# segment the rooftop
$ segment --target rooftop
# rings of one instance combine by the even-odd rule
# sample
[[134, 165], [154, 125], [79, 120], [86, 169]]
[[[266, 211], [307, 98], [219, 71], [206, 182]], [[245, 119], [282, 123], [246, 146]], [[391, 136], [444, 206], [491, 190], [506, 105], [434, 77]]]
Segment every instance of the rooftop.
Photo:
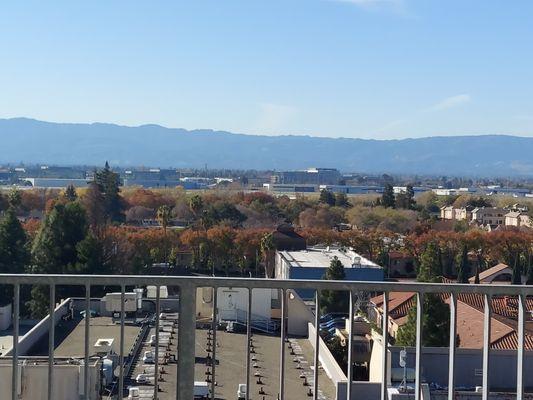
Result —
[[[457, 331], [460, 341], [458, 347], [465, 348], [483, 348], [483, 334], [484, 300], [482, 295], [474, 293], [464, 293], [457, 295]], [[517, 348], [517, 335], [518, 301], [516, 297], [503, 296], [495, 296], [491, 298], [492, 315], [491, 320], [491, 349], [513, 350]], [[408, 311], [415, 305], [415, 292], [389, 292], [389, 317], [396, 321], [397, 325], [402, 326], [407, 320]], [[533, 349], [533, 331], [531, 326], [533, 321], [528, 316], [533, 308], [533, 300], [530, 296], [526, 301], [526, 307], [527, 311], [526, 318], [525, 347], [528, 351]], [[383, 304], [383, 295], [372, 297], [371, 302], [381, 309]], [[449, 294], [443, 292], [440, 297], [449, 304]]]
[[[498, 274], [507, 269], [509, 269], [509, 266], [503, 263], [500, 263], [496, 265], [483, 271], [479, 274], [479, 278], [481, 282], [485, 281], [486, 279]], [[469, 278], [469, 282], [473, 283], [475, 280], [475, 276], [473, 276]]]
[[336, 257], [340, 260], [345, 268], [358, 268], [362, 267], [371, 268], [381, 268], [380, 266], [351, 250], [338, 247], [331, 247], [309, 247], [305, 250], [295, 251], [280, 251], [281, 254], [291, 267], [328, 267], [332, 259]]
[[[60, 321], [55, 329], [55, 356], [60, 357], [83, 357], [84, 354], [85, 320], [80, 318], [68, 321]], [[90, 317], [90, 333], [89, 344], [91, 352], [97, 340], [103, 338], [110, 339], [114, 339], [115, 352], [118, 353], [120, 344], [120, 324], [115, 324], [110, 317]], [[125, 343], [124, 347], [126, 355], [132, 347], [141, 328], [134, 325], [124, 325], [124, 331]], [[44, 356], [48, 354], [48, 335], [45, 335], [34, 347], [30, 352], [29, 356]]]
[[[13, 330], [12, 325], [9, 329], [5, 330], [0, 330], [0, 356], [5, 352], [11, 349], [13, 344]], [[19, 329], [19, 337], [23, 336], [33, 328], [33, 325], [20, 324]]]
[[[217, 331], [217, 358], [218, 362], [216, 367], [217, 383], [215, 394], [217, 399], [234, 399], [238, 385], [246, 382], [246, 334], [230, 333], [223, 331]], [[279, 390], [279, 373], [280, 363], [279, 356], [280, 340], [279, 336], [271, 336], [254, 333], [252, 337], [255, 353], [250, 355], [257, 359], [251, 363], [257, 364], [257, 368], [251, 367], [250, 386], [250, 398], [255, 399], [276, 400]], [[302, 385], [302, 379], [298, 376], [303, 373], [311, 384], [313, 379], [312, 367], [313, 363], [313, 347], [306, 338], [289, 340], [294, 349], [295, 355], [291, 356], [289, 352], [288, 343], [285, 344], [286, 352], [285, 363], [285, 397], [292, 400], [302, 400], [309, 399], [307, 392], [308, 387]], [[207, 330], [196, 330], [196, 351], [195, 380], [203, 381], [206, 376], [205, 356], [207, 355], [205, 349]], [[335, 386], [323, 369], [319, 367], [319, 376], [318, 380], [319, 388], [318, 399], [335, 399]], [[297, 369], [293, 358], [298, 358], [303, 369]], [[255, 373], [260, 373], [262, 383], [258, 385]], [[264, 389], [265, 395], [258, 395], [260, 387]]]

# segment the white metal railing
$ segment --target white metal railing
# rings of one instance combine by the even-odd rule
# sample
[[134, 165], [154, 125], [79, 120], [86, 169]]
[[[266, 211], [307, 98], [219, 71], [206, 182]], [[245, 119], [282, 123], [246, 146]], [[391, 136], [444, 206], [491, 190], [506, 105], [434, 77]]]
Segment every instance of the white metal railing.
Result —
[[[197, 288], [210, 287], [215, 288], [228, 287], [249, 289], [248, 300], [248, 312], [252, 305], [251, 291], [257, 287], [281, 290], [281, 314], [279, 396], [281, 400], [287, 399], [285, 395], [285, 346], [287, 306], [286, 295], [288, 290], [312, 289], [316, 291], [316, 310], [319, 310], [319, 291], [324, 290], [348, 291], [350, 295], [350, 325], [353, 329], [354, 308], [357, 292], [364, 291], [384, 294], [382, 321], [384, 350], [382, 354], [382, 365], [381, 400], [387, 399], [388, 296], [392, 292], [416, 292], [417, 315], [416, 326], [417, 335], [416, 351], [415, 400], [421, 400], [422, 313], [424, 295], [431, 293], [446, 293], [450, 295], [450, 326], [448, 398], [453, 400], [455, 396], [455, 364], [457, 308], [457, 295], [464, 293], [474, 293], [484, 296], [484, 332], [482, 400], [488, 400], [490, 391], [489, 381], [491, 318], [491, 298], [497, 295], [518, 297], [517, 397], [524, 398], [524, 371], [525, 301], [527, 296], [533, 295], [533, 286], [519, 285], [476, 285], [421, 283], [374, 282], [260, 279], [200, 277], [130, 276], [0, 274], [0, 284], [12, 285], [14, 289], [13, 305], [12, 400], [17, 399], [16, 389], [19, 377], [17, 373], [18, 359], [20, 296], [21, 285], [49, 285], [49, 310], [50, 314], [48, 368], [48, 399], [52, 400], [54, 365], [54, 329], [55, 295], [57, 286], [85, 286], [85, 302], [84, 369], [84, 397], [89, 400], [89, 372], [90, 294], [91, 286], [110, 285], [121, 287], [121, 303], [118, 393], [122, 395], [124, 386], [124, 302], [126, 287], [153, 285], [157, 287], [156, 306], [155, 384], [154, 398], [157, 399], [160, 298], [160, 286], [173, 286], [179, 288], [178, 357], [176, 399], [189, 400], [193, 398], [194, 382], [196, 312]], [[251, 313], [247, 314], [247, 356], [246, 367], [247, 399], [250, 391], [250, 361]], [[352, 343], [353, 335], [349, 334], [348, 377], [352, 377]], [[317, 400], [318, 384], [318, 368], [314, 368], [313, 398]], [[215, 361], [212, 365], [212, 383], [211, 398], [214, 399], [216, 365]], [[318, 364], [319, 346], [315, 345], [314, 366]], [[347, 384], [347, 399], [352, 397], [352, 384]], [[321, 314], [317, 311], [315, 315], [315, 327], [319, 322]], [[212, 358], [216, 361], [216, 345], [214, 345]], [[216, 343], [216, 329], [213, 329], [213, 343]], [[215, 295], [214, 302], [215, 315], [217, 307]], [[213, 323], [217, 320], [214, 314]]]

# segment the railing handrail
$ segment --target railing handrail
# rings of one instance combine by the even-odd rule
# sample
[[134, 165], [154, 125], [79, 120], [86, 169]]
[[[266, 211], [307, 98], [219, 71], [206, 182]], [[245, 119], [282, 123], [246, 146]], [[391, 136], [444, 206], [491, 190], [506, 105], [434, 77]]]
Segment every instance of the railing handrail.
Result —
[[117, 286], [121, 284], [129, 286], [137, 285], [142, 286], [148, 283], [161, 286], [194, 287], [217, 287], [292, 289], [337, 290], [357, 290], [377, 292], [401, 292], [475, 294], [498, 295], [533, 295], [533, 285], [477, 284], [406, 282], [377, 281], [317, 280], [254, 278], [179, 276], [135, 275], [92, 275], [70, 274], [0, 274], [0, 283], [4, 284], [35, 285], [70, 285], [75, 286], [96, 285], [110, 285]]
[[[181, 399], [193, 398], [195, 375], [194, 377], [195, 349], [196, 307], [197, 289], [203, 287], [219, 288], [223, 287], [248, 288], [248, 311], [252, 310], [252, 288], [280, 289], [281, 297], [280, 366], [279, 396], [284, 400], [286, 333], [287, 299], [291, 290], [310, 289], [315, 291], [315, 309], [320, 310], [320, 290], [350, 291], [350, 326], [352, 331], [356, 292], [361, 291], [383, 293], [382, 318], [382, 367], [381, 400], [387, 399], [388, 331], [389, 293], [394, 292], [415, 292], [416, 302], [416, 313], [415, 400], [421, 400], [421, 388], [422, 380], [421, 369], [424, 299], [427, 293], [444, 293], [450, 295], [450, 324], [449, 379], [448, 399], [453, 400], [455, 392], [455, 364], [457, 312], [456, 304], [460, 294], [473, 294], [482, 295], [484, 302], [483, 337], [483, 377], [482, 394], [484, 400], [488, 399], [490, 391], [489, 377], [491, 325], [491, 298], [498, 295], [518, 297], [517, 350], [517, 398], [523, 398], [524, 391], [525, 327], [527, 309], [526, 304], [527, 296], [533, 296], [533, 285], [473, 284], [406, 282], [313, 280], [281, 280], [275, 279], [196, 276], [106, 275], [16, 274], [0, 274], [0, 284], [14, 285], [13, 305], [13, 345], [11, 398], [18, 399], [17, 389], [21, 379], [16, 372], [19, 364], [19, 320], [20, 290], [22, 285], [49, 285], [50, 292], [49, 307], [50, 321], [54, 321], [55, 309], [55, 288], [62, 285], [84, 287], [86, 312], [84, 342], [85, 347], [84, 380], [83, 389], [85, 399], [89, 398], [90, 385], [89, 370], [91, 287], [100, 285], [121, 286], [120, 360], [119, 393], [124, 389], [124, 372], [122, 368], [124, 356], [124, 299], [127, 286], [173, 286], [179, 289], [178, 358], [176, 395]], [[52, 343], [49, 347], [48, 399], [53, 400], [53, 373], [54, 347]], [[318, 384], [319, 346], [315, 345], [312, 396], [318, 400]], [[247, 333], [247, 383], [249, 383], [252, 316], [250, 311], [246, 317]], [[159, 348], [158, 324], [160, 312], [159, 294], [156, 299], [156, 353]], [[213, 318], [213, 340], [216, 344], [216, 331], [214, 325], [218, 315], [215, 295]], [[348, 365], [352, 366], [353, 335], [350, 334]], [[214, 400], [215, 362], [211, 371], [213, 376], [211, 398]], [[320, 312], [315, 312], [315, 327], [319, 324]], [[50, 329], [53, 344], [54, 324], [50, 323]], [[216, 361], [216, 345], [212, 349], [212, 356]], [[347, 392], [351, 394], [351, 385], [347, 384]], [[154, 388], [154, 396], [156, 400], [158, 391]], [[156, 379], [157, 383], [157, 354], [156, 356]]]

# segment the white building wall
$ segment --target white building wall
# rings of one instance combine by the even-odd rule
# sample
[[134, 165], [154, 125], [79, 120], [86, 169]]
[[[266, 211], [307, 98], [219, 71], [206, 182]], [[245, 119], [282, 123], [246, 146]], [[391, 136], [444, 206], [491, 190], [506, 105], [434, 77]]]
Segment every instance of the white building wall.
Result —
[[[26, 355], [33, 346], [44, 336], [48, 334], [49, 330], [49, 315], [44, 318], [27, 333], [19, 338], [19, 344], [17, 349], [20, 356]], [[69, 312], [69, 306], [72, 300], [67, 299], [55, 308], [54, 319], [54, 324], [57, 325], [60, 319]], [[12, 347], [4, 353], [5, 356], [11, 356], [13, 349]]]
[[308, 336], [308, 324], [314, 321], [314, 315], [309, 308], [298, 295], [295, 291], [290, 290], [287, 297], [287, 332], [289, 335], [302, 336]]
[[[319, 361], [323, 369], [326, 373], [329, 378], [335, 386], [339, 383], [348, 381], [346, 376], [329, 350], [325, 342], [320, 337], [319, 342]], [[313, 348], [315, 347], [315, 339], [316, 331], [313, 323], [308, 323], [308, 330], [309, 334], [308, 339]]]
[[[219, 320], [235, 320], [239, 312], [243, 313], [247, 312], [248, 304], [248, 289], [244, 288], [233, 288], [228, 287], [224, 288], [218, 288], [217, 293], [217, 298], [218, 316]], [[272, 314], [271, 310], [272, 300], [278, 298], [277, 290], [256, 288], [252, 293], [252, 314], [263, 318], [270, 319]], [[210, 318], [212, 314], [213, 299], [212, 292], [212, 288], [197, 288], [197, 299], [196, 312], [198, 318]]]
[[[383, 380], [382, 359], [384, 347], [382, 341], [382, 336], [373, 331], [372, 334], [373, 345], [372, 346], [371, 359], [369, 365], [369, 382], [381, 383]], [[387, 368], [390, 372], [391, 366], [391, 362], [390, 351], [388, 351], [387, 363], [388, 367]], [[392, 384], [391, 383], [391, 377], [389, 372], [387, 376], [388, 385]]]
[[[74, 400], [83, 398], [83, 386], [83, 366], [77, 365], [54, 365], [54, 391], [52, 396], [54, 400]], [[48, 365], [44, 363], [36, 365], [26, 361], [26, 365], [21, 365], [20, 386], [20, 395], [19, 400], [47, 400]], [[12, 367], [10, 363], [0, 364], [0, 399], [10, 398], [11, 388], [11, 375]], [[98, 362], [89, 366], [90, 379], [89, 398], [95, 400], [102, 399], [99, 393], [100, 385], [100, 368]]]
[[[237, 311], [247, 311], [248, 305], [248, 289], [242, 288], [218, 288], [218, 292], [217, 302], [219, 319], [224, 320], [228, 320], [235, 319]], [[252, 291], [252, 315], [270, 319], [271, 317], [271, 306], [274, 290], [270, 289], [263, 289], [259, 288]]]
[[278, 251], [277, 251], [275, 255], [275, 275], [274, 275], [276, 279], [288, 279], [289, 277], [289, 273], [290, 265], [284, 257], [283, 258], [282, 252]]
[[12, 306], [13, 305], [9, 304], [2, 307], [0, 307], [0, 331], [5, 330], [7, 330], [11, 325], [12, 315], [11, 317], [12, 311]]

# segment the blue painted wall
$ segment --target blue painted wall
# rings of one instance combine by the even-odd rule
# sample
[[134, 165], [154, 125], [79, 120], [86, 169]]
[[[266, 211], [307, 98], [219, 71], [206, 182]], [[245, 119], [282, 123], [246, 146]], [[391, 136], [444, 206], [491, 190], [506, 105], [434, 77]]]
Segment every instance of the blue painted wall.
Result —
[[[346, 280], [355, 281], [384, 281], [384, 273], [382, 268], [366, 268], [344, 268]], [[322, 279], [327, 269], [323, 267], [290, 267], [289, 279], [297, 279], [320, 280]], [[297, 290], [298, 295], [305, 300], [313, 299], [315, 294], [313, 290], [302, 289], [304, 290]]]

